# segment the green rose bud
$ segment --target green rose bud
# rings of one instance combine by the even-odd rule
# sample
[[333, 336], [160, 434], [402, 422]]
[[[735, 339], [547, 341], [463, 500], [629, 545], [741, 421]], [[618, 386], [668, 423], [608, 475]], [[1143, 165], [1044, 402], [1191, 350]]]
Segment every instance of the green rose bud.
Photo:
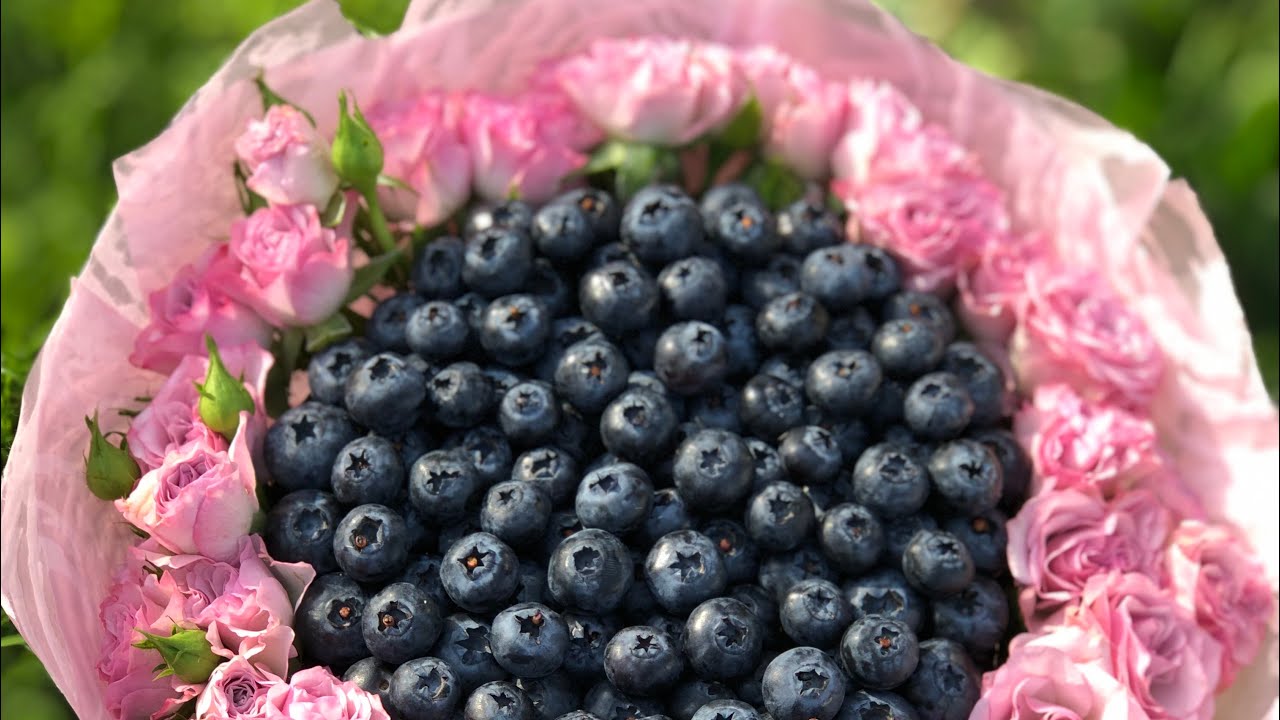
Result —
[[339, 122], [331, 150], [332, 163], [340, 178], [367, 196], [375, 193], [378, 178], [383, 166], [383, 150], [379, 140], [364, 118], [358, 106], [352, 101], [353, 114], [348, 113], [346, 92], [341, 92], [339, 96], [340, 112]]
[[158, 651], [164, 662], [157, 666], [157, 679], [173, 675], [188, 683], [197, 684], [207, 681], [214, 669], [226, 659], [214, 654], [204, 631], [197, 629], [182, 629], [175, 625], [169, 637], [153, 635], [141, 630], [137, 630], [145, 639], [132, 646], [141, 649], [154, 649]]
[[254, 412], [254, 403], [252, 397], [244, 385], [243, 381], [232, 376], [223, 364], [214, 341], [210, 336], [206, 339], [209, 355], [209, 367], [205, 382], [196, 386], [200, 394], [198, 412], [203, 422], [211, 429], [229, 439], [235, 434], [239, 424], [239, 415], [241, 411]]
[[128, 450], [127, 441], [122, 439], [119, 446], [113, 445], [101, 432], [96, 411], [94, 416], [84, 418], [90, 430], [91, 436], [89, 451], [85, 459], [86, 467], [86, 481], [91, 493], [104, 500], [112, 500], [126, 497], [130, 493], [141, 474], [140, 468]]

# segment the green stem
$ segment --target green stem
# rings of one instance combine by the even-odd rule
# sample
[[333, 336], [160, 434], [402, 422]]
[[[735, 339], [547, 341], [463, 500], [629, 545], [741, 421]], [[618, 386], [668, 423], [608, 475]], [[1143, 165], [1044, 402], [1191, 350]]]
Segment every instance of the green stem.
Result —
[[362, 194], [368, 207], [372, 232], [382, 248], [383, 252], [389, 253], [396, 249], [395, 241], [391, 233], [386, 217], [381, 208], [376, 195], [376, 191]]

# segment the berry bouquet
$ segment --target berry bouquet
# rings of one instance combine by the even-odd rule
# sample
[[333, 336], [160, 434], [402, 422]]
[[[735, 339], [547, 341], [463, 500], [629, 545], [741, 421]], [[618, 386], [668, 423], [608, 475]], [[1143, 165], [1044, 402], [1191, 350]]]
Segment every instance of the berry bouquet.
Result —
[[30, 379], [3, 490], [3, 604], [82, 718], [511, 719], [1276, 718], [1277, 428], [1221, 254], [1191, 192], [1141, 143], [1064, 101], [960, 67], [863, 1], [412, 2], [402, 29], [381, 39], [358, 35], [331, 3], [316, 1], [255, 33], [156, 141], [117, 163], [120, 197]]

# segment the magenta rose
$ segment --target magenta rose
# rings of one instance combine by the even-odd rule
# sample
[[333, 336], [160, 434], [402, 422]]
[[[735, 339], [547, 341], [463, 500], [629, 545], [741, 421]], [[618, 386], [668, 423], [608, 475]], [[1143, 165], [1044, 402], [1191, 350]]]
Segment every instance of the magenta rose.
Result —
[[804, 178], [817, 180], [829, 176], [831, 153], [844, 130], [848, 106], [848, 88], [844, 84], [826, 81], [811, 68], [802, 65], [770, 46], [758, 46], [738, 55], [739, 64], [761, 106], [763, 116], [766, 153], [780, 160]]
[[635, 142], [676, 145], [688, 143], [728, 122], [746, 99], [746, 84], [735, 63], [733, 53], [723, 46], [664, 38], [598, 40], [584, 53], [552, 66], [551, 73], [582, 114], [614, 137]]
[[1109, 402], [1137, 410], [1148, 407], [1161, 382], [1164, 366], [1163, 355], [1142, 319], [1095, 274], [1082, 271], [1046, 267], [1027, 274], [1026, 303], [1011, 342], [1011, 360], [1023, 391], [1028, 394], [1041, 385], [1056, 382], [1071, 384], [1085, 399], [1096, 402]]
[[180, 268], [169, 285], [150, 294], [148, 300], [150, 323], [139, 332], [129, 361], [136, 366], [164, 373], [172, 371], [185, 356], [202, 354], [205, 349], [205, 336], [212, 336], [222, 348], [253, 342], [264, 347], [270, 345], [272, 328], [256, 311], [232, 298], [213, 265], [223, 252], [220, 246], [209, 249], [195, 264]]
[[1105, 638], [1074, 627], [1058, 627], [1044, 633], [1019, 635], [1011, 641], [1009, 656], [998, 669], [984, 675], [982, 696], [970, 715], [970, 720], [1149, 720], [1133, 694], [1110, 673]]
[[328, 720], [390, 720], [380, 698], [361, 689], [354, 682], [343, 682], [322, 665], [305, 669], [296, 673], [287, 684], [276, 684], [267, 691], [267, 702], [274, 713], [268, 717], [294, 720], [313, 720], [317, 718]]
[[275, 325], [308, 326], [326, 319], [341, 307], [353, 275], [348, 239], [321, 224], [316, 208], [310, 205], [262, 207], [247, 218], [238, 220], [232, 226], [229, 250], [231, 262], [222, 267], [235, 276], [230, 280], [240, 297]]
[[956, 310], [964, 325], [979, 342], [1005, 345], [1015, 327], [1026, 297], [1026, 275], [1034, 264], [1050, 261], [1049, 241], [1037, 234], [1026, 236], [1006, 234], [997, 241], [986, 245], [972, 268], [957, 277], [957, 297]]
[[1254, 660], [1269, 623], [1275, 622], [1276, 604], [1261, 560], [1227, 527], [1192, 520], [1181, 523], [1173, 532], [1166, 557], [1166, 565], [1178, 603], [1193, 613], [1198, 624], [1217, 640], [1223, 648], [1220, 688], [1225, 688], [1233, 682], [1237, 670]]
[[1108, 504], [1099, 496], [1075, 490], [1050, 490], [1032, 497], [1008, 524], [1008, 556], [1010, 572], [1021, 588], [1019, 600], [1027, 627], [1034, 630], [1056, 620], [1061, 609], [1079, 598], [1091, 577], [1113, 571], [1143, 574], [1158, 580], [1161, 576], [1162, 553], [1168, 532], [1168, 512], [1153, 494], [1144, 490], [1135, 490]]
[[196, 717], [212, 720], [267, 720], [272, 717], [269, 713], [271, 707], [267, 700], [267, 692], [274, 686], [284, 684], [284, 680], [260, 668], [243, 657], [237, 656], [215, 669], [198, 698], [196, 708]]
[[1105, 636], [1111, 672], [1118, 680], [1129, 688], [1143, 709], [1153, 720], [1174, 719], [1209, 720], [1213, 715], [1215, 690], [1218, 686], [1222, 648], [1169, 593], [1144, 574], [1114, 572], [1092, 577], [1085, 587], [1079, 605], [1066, 614], [1067, 624]]
[[235, 148], [238, 156], [247, 166], [250, 174], [246, 182], [247, 187], [274, 205], [310, 204], [325, 208], [338, 186], [338, 178], [331, 164], [328, 145], [301, 111], [289, 105], [274, 105], [268, 109], [263, 118], [250, 121], [245, 131], [236, 139]]
[[430, 225], [444, 220], [467, 201], [471, 187], [471, 167], [470, 154], [462, 139], [460, 128], [463, 103], [460, 97], [434, 91], [406, 101], [375, 106], [366, 113], [367, 120], [382, 144], [384, 152], [384, 173], [406, 184], [409, 188], [379, 187], [379, 195], [386, 211], [392, 218]]

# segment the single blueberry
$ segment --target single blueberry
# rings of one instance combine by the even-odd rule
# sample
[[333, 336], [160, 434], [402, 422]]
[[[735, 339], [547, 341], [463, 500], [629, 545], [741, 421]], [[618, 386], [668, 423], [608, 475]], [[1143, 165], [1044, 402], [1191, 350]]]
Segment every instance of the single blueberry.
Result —
[[895, 693], [887, 691], [870, 691], [860, 690], [847, 696], [837, 720], [920, 720], [915, 710], [905, 699]]
[[463, 515], [471, 498], [477, 494], [480, 484], [473, 466], [461, 453], [454, 450], [435, 450], [421, 456], [409, 470], [409, 501], [417, 512], [427, 519], [439, 522], [455, 521]]
[[578, 301], [584, 317], [593, 323], [611, 337], [618, 338], [630, 332], [651, 325], [659, 308], [659, 289], [653, 278], [642, 269], [628, 262], [612, 261], [588, 271], [580, 278]]
[[845, 598], [838, 587], [831, 581], [818, 578], [810, 578], [795, 583], [784, 596], [779, 607], [779, 616], [783, 630], [795, 644], [828, 649], [835, 647], [842, 633], [852, 620], [852, 613]]
[[500, 666], [517, 677], [543, 677], [556, 671], [562, 663], [569, 646], [569, 633], [564, 621], [558, 613], [543, 605], [536, 603], [519, 603], [506, 608], [494, 617], [490, 637], [490, 642], [494, 657]]
[[960, 435], [969, 424], [973, 413], [974, 405], [964, 386], [958, 378], [950, 373], [937, 372], [921, 376], [909, 387], [903, 402], [904, 419], [909, 427], [919, 436], [934, 440], [948, 439]]
[[519, 577], [517, 571], [518, 557], [510, 547], [492, 534], [479, 532], [461, 537], [451, 545], [444, 555], [440, 572], [443, 586], [455, 604], [471, 612], [488, 612], [501, 607], [514, 594]]
[[955, 536], [944, 531], [927, 529], [917, 532], [904, 550], [902, 563], [904, 575], [915, 589], [933, 598], [939, 598], [959, 591], [971, 583], [975, 573], [973, 561], [966, 546]]
[[582, 188], [570, 191], [552, 200], [552, 204], [561, 203], [576, 205], [588, 221], [596, 241], [608, 242], [617, 239], [621, 217], [621, 208], [616, 199], [604, 191], [592, 188]]
[[488, 491], [480, 508], [480, 521], [482, 529], [513, 546], [522, 546], [536, 542], [544, 536], [552, 509], [552, 502], [542, 489], [535, 485], [518, 481], [506, 481], [494, 485]]
[[342, 573], [330, 573], [316, 578], [308, 587], [298, 607], [294, 623], [298, 646], [305, 657], [316, 663], [338, 666], [344, 666], [370, 655], [362, 636], [362, 619], [368, 599], [365, 592], [356, 581]]
[[959, 644], [947, 639], [933, 638], [919, 643], [919, 663], [915, 672], [901, 689], [902, 693], [915, 707], [922, 720], [966, 720], [980, 697], [980, 676], [975, 665]]
[[586, 255], [595, 244], [595, 233], [587, 216], [577, 204], [564, 202], [552, 202], [539, 209], [532, 218], [531, 234], [539, 252], [556, 262], [564, 263], [573, 262]]
[[569, 645], [561, 668], [579, 682], [595, 682], [604, 676], [604, 659], [606, 646], [619, 630], [618, 622], [611, 616], [600, 616], [570, 611], [562, 615], [569, 633]]
[[412, 583], [433, 601], [442, 614], [452, 609], [452, 602], [444, 588], [440, 576], [441, 557], [433, 554], [422, 554], [412, 559], [395, 582]]
[[759, 438], [772, 442], [792, 427], [801, 424], [804, 414], [804, 393], [788, 382], [771, 375], [760, 374], [753, 377], [744, 385], [740, 395], [740, 418], [745, 428]]
[[362, 633], [366, 646], [376, 659], [392, 665], [398, 665], [414, 658], [426, 656], [440, 635], [442, 620], [439, 609], [429, 596], [410, 583], [393, 583], [383, 588], [368, 601], [362, 619]]
[[927, 500], [930, 488], [928, 473], [912, 454], [901, 446], [882, 442], [865, 450], [855, 464], [852, 477], [854, 499], [883, 518], [903, 517], [917, 512]]
[[584, 413], [594, 415], [604, 410], [608, 403], [626, 387], [627, 377], [630, 371], [627, 361], [616, 346], [606, 341], [593, 339], [580, 342], [568, 348], [562, 356], [554, 374], [554, 388], [557, 396], [567, 401]]
[[966, 515], [975, 515], [993, 508], [999, 503], [1003, 487], [1002, 470], [993, 452], [980, 442], [973, 440], [962, 439], [946, 442], [933, 452], [928, 467], [934, 491], [953, 511]]
[[821, 355], [810, 364], [807, 370], [804, 384], [807, 397], [825, 413], [835, 417], [848, 417], [859, 416], [871, 408], [882, 380], [882, 370], [872, 354], [862, 350], [836, 350]]
[[391, 353], [382, 353], [366, 359], [349, 377], [345, 391], [345, 405], [354, 421], [379, 433], [392, 434], [405, 431], [416, 423], [426, 395], [426, 377], [402, 357]]
[[943, 529], [959, 538], [969, 550], [977, 570], [992, 575], [1001, 575], [1007, 570], [1006, 549], [1008, 539], [1006, 528], [1007, 517], [999, 510], [993, 509], [968, 517], [952, 517], [943, 522]]
[[702, 602], [721, 593], [727, 583], [727, 574], [717, 548], [708, 537], [692, 530], [682, 530], [663, 536], [651, 547], [645, 562], [646, 581], [657, 602], [670, 613], [686, 613]]
[[605, 531], [596, 529], [584, 529], [564, 538], [552, 553], [548, 568], [548, 585], [552, 598], [563, 607], [599, 614], [612, 612], [620, 605], [633, 580], [633, 564], [631, 556], [625, 545], [615, 536]]
[[628, 202], [622, 213], [620, 232], [621, 239], [643, 263], [655, 266], [661, 266], [689, 255], [702, 239], [704, 231], [697, 205], [679, 189], [670, 185], [653, 185], [642, 189]]
[[667, 266], [659, 273], [657, 281], [670, 317], [681, 320], [697, 320], [713, 322], [720, 318], [725, 308], [728, 292], [727, 284], [720, 266], [713, 260], [698, 255], [677, 260]]
[[333, 554], [333, 538], [337, 527], [343, 516], [343, 512], [336, 499], [330, 493], [308, 489], [295, 491], [286, 495], [273, 505], [267, 516], [264, 537], [267, 548], [272, 558], [282, 562], [307, 562], [320, 574], [337, 570], [337, 564]]
[[819, 532], [819, 540], [824, 553], [843, 573], [854, 576], [864, 573], [876, 564], [883, 550], [885, 540], [882, 526], [876, 515], [868, 508], [860, 504], [844, 503], [831, 508], [824, 514]]
[[710, 519], [699, 530], [711, 540], [720, 554], [725, 567], [729, 583], [749, 582], [755, 579], [758, 572], [759, 560], [759, 550], [750, 538], [746, 528], [739, 523], [724, 517]]
[[551, 317], [544, 304], [532, 295], [514, 294], [500, 297], [492, 301], [486, 309], [479, 338], [482, 346], [492, 359], [507, 366], [518, 367], [531, 363], [543, 353], [551, 331]]
[[402, 720], [451, 720], [456, 707], [463, 699], [465, 691], [454, 671], [447, 662], [435, 657], [421, 657], [407, 662], [399, 666], [392, 675], [390, 693], [391, 707]]
[[578, 482], [577, 465], [572, 456], [554, 446], [544, 446], [526, 451], [517, 458], [513, 466], [511, 478], [537, 486], [549, 496], [555, 506], [559, 506], [575, 494]]
[[971, 584], [954, 594], [932, 601], [934, 636], [957, 641], [975, 658], [989, 662], [999, 650], [1010, 620], [1008, 599], [999, 583], [987, 577], [977, 576]]
[[537, 445], [550, 439], [560, 419], [560, 404], [549, 384], [541, 381], [523, 381], [507, 390], [498, 406], [498, 420], [503, 431], [512, 443], [521, 446]]
[[442, 369], [427, 382], [427, 389], [436, 420], [443, 425], [453, 428], [467, 428], [475, 425], [488, 415], [495, 401], [492, 384], [478, 365], [470, 362], [457, 362]]
[[576, 712], [575, 708], [580, 707], [581, 698], [571, 679], [565, 674], [558, 673], [542, 678], [517, 678], [516, 685], [527, 695], [533, 706], [536, 720], [556, 720], [567, 713]]
[[725, 680], [749, 674], [759, 662], [766, 634], [752, 609], [740, 601], [729, 597], [717, 597], [702, 602], [690, 613], [686, 622], [684, 636], [684, 652], [692, 669], [703, 679]]
[[360, 582], [376, 583], [396, 577], [407, 563], [408, 555], [407, 529], [402, 516], [384, 505], [366, 504], [353, 508], [340, 522], [335, 532], [333, 542], [333, 552], [339, 566], [347, 575]]
[[710, 236], [731, 255], [749, 264], [756, 264], [764, 261], [780, 247], [781, 241], [777, 234], [774, 217], [761, 203], [751, 200], [738, 199], [726, 203], [707, 226]]
[[385, 708], [390, 706], [390, 680], [396, 667], [382, 662], [374, 657], [367, 657], [352, 664], [342, 676], [343, 682], [351, 682], [367, 692], [378, 696]]
[[816, 521], [813, 506], [799, 486], [785, 482], [776, 482], [765, 486], [755, 493], [750, 502], [746, 514], [746, 528], [751, 538], [761, 549], [769, 551], [784, 551], [797, 547], [811, 534]]
[[481, 686], [471, 693], [465, 704], [463, 714], [464, 720], [534, 720], [535, 715], [534, 705], [526, 693], [510, 681], [494, 681]]
[[840, 470], [843, 459], [841, 450], [832, 434], [825, 429], [814, 425], [804, 425], [792, 428], [781, 436], [778, 446], [778, 453], [788, 474], [795, 482], [809, 484], [824, 484], [832, 482]]
[[742, 500], [751, 490], [755, 464], [746, 443], [736, 434], [718, 429], [706, 429], [698, 432], [681, 443], [676, 452], [672, 478], [680, 494], [690, 506], [700, 508], [720, 508], [734, 505]]
[[412, 285], [418, 294], [429, 299], [437, 299], [450, 300], [463, 294], [465, 289], [462, 277], [464, 249], [463, 241], [457, 237], [445, 236], [431, 241], [415, 258], [412, 276]]
[[828, 312], [818, 300], [811, 295], [800, 292], [777, 297], [764, 306], [757, 315], [756, 324], [757, 337], [763, 346], [776, 351], [797, 352], [807, 351], [817, 346], [825, 338], [830, 319]]
[[562, 271], [543, 258], [538, 258], [525, 283], [525, 292], [544, 305], [549, 318], [559, 317], [572, 312], [576, 312], [576, 282], [571, 282]]
[[684, 661], [672, 638], [658, 628], [647, 626], [631, 626], [618, 631], [607, 643], [603, 658], [603, 668], [609, 682], [620, 691], [637, 696], [651, 696], [668, 689], [676, 683], [684, 668]]
[[872, 689], [891, 689], [900, 685], [909, 678], [916, 668], [919, 660], [919, 647], [916, 635], [907, 624], [897, 620], [880, 616], [866, 616], [850, 624], [840, 643], [840, 656], [845, 668], [859, 685]]
[[496, 662], [491, 649], [489, 624], [481, 619], [462, 613], [447, 616], [442, 623], [442, 632], [430, 654], [445, 661], [455, 672], [463, 690], [469, 692], [486, 683], [504, 679], [507, 673]]
[[639, 531], [644, 542], [651, 544], [664, 535], [678, 530], [691, 529], [693, 525], [692, 513], [675, 488], [668, 487], [654, 491], [653, 503], [648, 517]]
[[653, 353], [653, 366], [656, 375], [672, 393], [685, 396], [694, 395], [705, 392], [719, 384], [727, 372], [727, 350], [723, 335], [712, 325], [698, 321], [689, 321], [672, 325], [660, 335]]
[[583, 477], [575, 497], [574, 510], [584, 527], [601, 529], [616, 534], [625, 534], [641, 527], [648, 516], [653, 502], [653, 486], [648, 476], [640, 467], [630, 463], [612, 463], [589, 472]]
[[329, 489], [333, 463], [339, 452], [360, 434], [343, 409], [313, 401], [309, 401], [283, 412], [268, 431], [264, 445], [264, 455], [266, 467], [273, 483], [287, 491], [303, 489]]
[[945, 346], [941, 333], [933, 324], [916, 320], [890, 320], [881, 325], [876, 331], [871, 342], [871, 351], [879, 362], [885, 374], [897, 378], [908, 380], [930, 371], [937, 367], [944, 354]]
[[844, 239], [845, 233], [838, 217], [822, 204], [809, 199], [800, 199], [790, 204], [777, 215], [777, 231], [785, 251], [793, 255], [802, 256], [821, 248], [841, 243]]
[[368, 339], [377, 350], [401, 353], [406, 353], [410, 350], [406, 337], [406, 328], [409, 318], [416, 309], [427, 301], [413, 293], [402, 293], [388, 298], [376, 306], [367, 323], [365, 331]]
[[373, 503], [391, 505], [401, 496], [405, 481], [405, 469], [400, 455], [390, 441], [378, 436], [371, 435], [351, 441], [339, 454], [333, 466], [331, 479], [334, 495], [339, 502], [348, 505]]
[[450, 360], [463, 353], [467, 348], [471, 339], [471, 330], [469, 322], [461, 309], [451, 302], [437, 300], [426, 303], [413, 311], [406, 327], [406, 339], [410, 349], [419, 356], [432, 361]]
[[523, 229], [492, 227], [473, 234], [466, 239], [461, 276], [469, 289], [482, 295], [491, 298], [518, 291], [523, 286], [533, 267], [533, 242]]
[[512, 450], [505, 434], [498, 428], [491, 425], [480, 425], [449, 439], [446, 443], [446, 447], [456, 450], [472, 464], [480, 488], [490, 486], [496, 482], [509, 478], [513, 462]]
[[347, 378], [373, 352], [368, 343], [362, 338], [352, 338], [329, 345], [311, 357], [307, 369], [308, 381], [312, 399], [331, 405], [343, 405]]
[[796, 647], [782, 653], [769, 664], [762, 679], [763, 700], [766, 708], [776, 720], [832, 720], [843, 702], [846, 690], [844, 674], [830, 657], [814, 647]]
[[678, 420], [675, 412], [665, 395], [646, 388], [628, 387], [606, 407], [600, 419], [599, 430], [602, 442], [609, 452], [625, 460], [640, 463], [649, 463], [668, 453]]

